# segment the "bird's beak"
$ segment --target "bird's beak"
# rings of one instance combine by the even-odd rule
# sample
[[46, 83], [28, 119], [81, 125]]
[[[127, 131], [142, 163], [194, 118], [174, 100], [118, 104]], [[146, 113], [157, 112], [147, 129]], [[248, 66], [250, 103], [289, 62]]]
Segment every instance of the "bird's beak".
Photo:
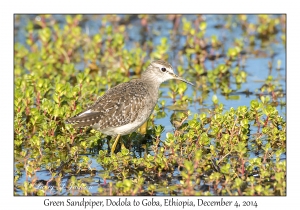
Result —
[[184, 82], [193, 86], [194, 86], [194, 84], [188, 81], [183, 78], [178, 76], [179, 75], [174, 74], [174, 79], [180, 80]]

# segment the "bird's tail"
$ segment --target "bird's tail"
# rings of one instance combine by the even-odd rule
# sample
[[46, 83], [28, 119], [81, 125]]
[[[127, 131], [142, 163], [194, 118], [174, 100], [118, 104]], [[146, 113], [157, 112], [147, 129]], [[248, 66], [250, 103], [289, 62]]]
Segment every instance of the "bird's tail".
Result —
[[97, 123], [99, 120], [98, 121], [99, 113], [97, 112], [93, 112], [89, 113], [81, 114], [80, 115], [69, 118], [64, 122], [68, 124], [73, 124], [73, 126], [77, 128], [82, 127], [91, 126]]

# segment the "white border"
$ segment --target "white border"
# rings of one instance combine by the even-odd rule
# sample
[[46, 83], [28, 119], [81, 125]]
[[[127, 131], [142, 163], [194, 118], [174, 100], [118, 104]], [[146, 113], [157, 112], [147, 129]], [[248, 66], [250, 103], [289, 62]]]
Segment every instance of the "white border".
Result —
[[[1, 46], [0, 87], [1, 95], [1, 146], [0, 144], [1, 176], [0, 192], [1, 198], [1, 208], [6, 209], [41, 209], [48, 208], [43, 206], [44, 197], [34, 197], [30, 198], [26, 197], [13, 197], [13, 97], [13, 13], [134, 13], [138, 14], [145, 13], [253, 13], [287, 13], [287, 70], [287, 106], [288, 134], [287, 163], [288, 167], [287, 182], [287, 197], [225, 197], [226, 200], [256, 200], [259, 205], [257, 209], [281, 209], [289, 206], [293, 207], [300, 206], [297, 202], [299, 199], [299, 181], [297, 178], [299, 174], [299, 145], [300, 139], [298, 138], [299, 124], [299, 100], [300, 96], [299, 91], [300, 78], [299, 51], [299, 21], [300, 19], [298, 7], [297, 1], [258, 0], [246, 1], [236, 0], [232, 1], [228, 0], [202, 1], [190, 0], [180, 1], [176, 0], [170, 1], [154, 0], [148, 1], [134, 0], [123, 0], [97, 1], [93, 0], [83, 1], [74, 0], [70, 1], [54, 0], [48, 1], [34, 0], [16, 0], [7, 2], [1, 1], [1, 27], [0, 38]], [[219, 197], [190, 197], [190, 199], [195, 199], [202, 198], [206, 200], [219, 200]], [[51, 197], [54, 200], [65, 200], [69, 197], [59, 197], [55, 198]], [[102, 200], [109, 197], [92, 197], [93, 200]], [[166, 197], [154, 197], [158, 200], [162, 200]], [[123, 207], [126, 209], [131, 209], [135, 207]], [[162, 209], [172, 209], [177, 207], [170, 207]], [[80, 197], [73, 198], [77, 200], [83, 199]], [[177, 197], [184, 199], [189, 197]], [[139, 197], [140, 201], [145, 198]]]

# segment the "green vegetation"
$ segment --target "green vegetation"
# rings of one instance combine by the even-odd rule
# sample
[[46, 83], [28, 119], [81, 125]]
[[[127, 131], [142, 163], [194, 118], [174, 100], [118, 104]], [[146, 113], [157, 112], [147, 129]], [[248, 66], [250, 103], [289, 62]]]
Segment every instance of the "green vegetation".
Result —
[[[27, 24], [24, 28], [24, 42], [15, 42], [14, 49], [14, 188], [16, 195], [286, 195], [286, 134], [284, 81], [280, 72], [282, 67], [281, 60], [274, 60], [273, 44], [285, 46], [285, 16], [258, 15], [254, 24], [246, 15], [223, 16], [221, 28], [230, 32], [239, 28], [242, 36], [226, 42], [217, 35], [207, 36], [206, 32], [210, 26], [200, 14], [192, 21], [186, 16], [179, 15], [157, 16], [150, 15], [130, 16], [102, 15], [98, 33], [90, 36], [82, 25], [89, 19], [83, 15], [66, 16], [63, 24], [57, 17], [50, 15], [40, 15], [38, 20], [28, 19]], [[162, 96], [149, 120], [146, 136], [136, 132], [122, 138], [126, 148], [117, 147], [117, 153], [111, 156], [109, 150], [112, 143], [111, 138], [90, 128], [76, 129], [63, 122], [68, 118], [82, 111], [91, 104], [109, 88], [139, 76], [152, 59], [162, 59], [176, 62], [177, 72], [197, 85], [193, 90], [188, 90], [187, 84], [171, 81], [162, 88]], [[248, 82], [251, 71], [245, 64], [250, 57], [269, 58], [269, 65], [261, 68], [267, 72], [267, 78], [260, 78], [260, 87], [254, 90], [243, 89], [243, 84]], [[167, 37], [154, 29], [149, 33], [149, 25], [156, 21], [170, 21], [174, 24]], [[129, 41], [131, 21], [139, 21], [140, 25], [141, 41]], [[244, 95], [252, 97], [242, 106], [232, 107], [220, 102], [221, 97], [230, 101], [239, 99]], [[15, 16], [17, 22], [28, 16]], [[164, 124], [157, 124], [158, 119], [166, 119]], [[183, 37], [185, 41], [179, 46], [179, 37]], [[15, 34], [22, 34], [21, 29], [15, 29]], [[174, 52], [175, 58], [170, 58], [170, 52]], [[274, 77], [273, 71], [278, 73], [279, 77]], [[154, 37], [160, 37], [159, 43]], [[171, 130], [165, 127], [172, 126]]]

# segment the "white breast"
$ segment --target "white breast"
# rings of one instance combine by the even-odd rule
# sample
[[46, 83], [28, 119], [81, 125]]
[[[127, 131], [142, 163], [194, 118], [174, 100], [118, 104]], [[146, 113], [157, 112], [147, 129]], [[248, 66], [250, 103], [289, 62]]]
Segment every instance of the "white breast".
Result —
[[131, 123], [118, 127], [113, 128], [99, 129], [99, 125], [98, 123], [93, 126], [94, 129], [98, 129], [99, 130], [103, 133], [107, 135], [109, 135], [114, 136], [119, 134], [121, 135], [125, 135], [131, 133], [139, 128], [145, 121], [139, 121], [141, 122], [136, 121], [132, 123]]

